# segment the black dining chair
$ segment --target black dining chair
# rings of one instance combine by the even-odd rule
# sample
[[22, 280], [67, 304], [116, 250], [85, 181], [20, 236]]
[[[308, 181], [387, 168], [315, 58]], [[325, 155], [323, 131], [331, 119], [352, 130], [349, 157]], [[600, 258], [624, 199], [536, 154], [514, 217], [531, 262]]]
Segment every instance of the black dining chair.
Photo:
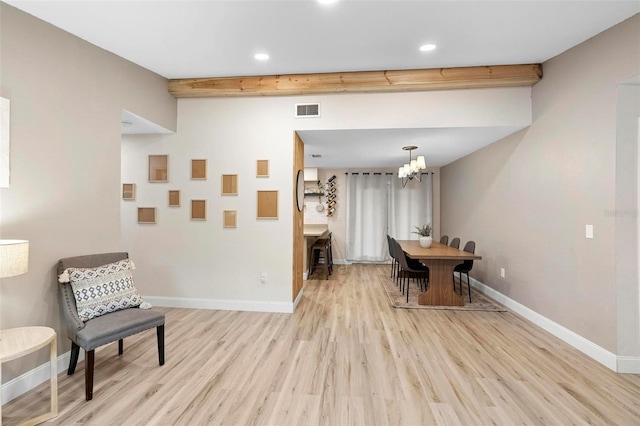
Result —
[[409, 293], [410, 279], [413, 278], [418, 280], [421, 291], [426, 291], [429, 279], [429, 268], [419, 263], [419, 267], [415, 267], [409, 266], [406, 255], [399, 244], [396, 240], [392, 240], [394, 243], [394, 249], [399, 266], [397, 273], [398, 280], [401, 280], [401, 292], [406, 295], [406, 301], [409, 302]]
[[457, 249], [459, 249], [460, 242], [460, 238], [456, 237], [452, 239], [450, 244], [448, 245], [451, 247]]
[[393, 240], [388, 234], [387, 236], [388, 248], [389, 254], [391, 258], [391, 278], [395, 278], [396, 274], [397, 264], [397, 260], [395, 255]]
[[[455, 290], [455, 274], [457, 271], [459, 275], [460, 287], [459, 294], [462, 295], [462, 286], [463, 282], [461, 277], [464, 272], [467, 277], [468, 293], [469, 297], [469, 301], [471, 304], [471, 296], [469, 274], [473, 266], [473, 259], [467, 259], [461, 264], [457, 265], [454, 269], [453, 279], [454, 283], [454, 292]], [[463, 251], [475, 254], [475, 241], [469, 241], [464, 245]]]
[[443, 235], [440, 240], [440, 243], [446, 245], [448, 245], [448, 239], [449, 239], [448, 235]]
[[[456, 249], [459, 249], [460, 239], [461, 238], [456, 237], [452, 239], [450, 244], [449, 246]], [[455, 279], [456, 278], [452, 278], [453, 282], [453, 289], [455, 293]], [[455, 277], [455, 275], [453, 276]]]

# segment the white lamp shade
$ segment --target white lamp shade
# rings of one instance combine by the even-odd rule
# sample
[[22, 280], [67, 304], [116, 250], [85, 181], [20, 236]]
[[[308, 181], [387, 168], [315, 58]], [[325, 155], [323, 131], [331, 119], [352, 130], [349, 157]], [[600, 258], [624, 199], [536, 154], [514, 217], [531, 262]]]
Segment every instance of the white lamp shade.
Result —
[[404, 176], [404, 169], [403, 167], [399, 167], [398, 173], [398, 177], [401, 178], [405, 177]]
[[420, 169], [421, 170], [426, 168], [426, 164], [425, 157], [423, 156], [418, 156], [417, 159], [417, 163], [418, 169]]
[[417, 161], [415, 160], [411, 160], [410, 167], [410, 168], [412, 172], [416, 172], [418, 169], [417, 165]]
[[29, 243], [25, 240], [0, 240], [0, 278], [9, 277], [24, 274], [28, 271], [28, 259]]
[[409, 175], [411, 171], [410, 170], [410, 166], [409, 164], [405, 164], [403, 167], [404, 171], [404, 176], [408, 176]]

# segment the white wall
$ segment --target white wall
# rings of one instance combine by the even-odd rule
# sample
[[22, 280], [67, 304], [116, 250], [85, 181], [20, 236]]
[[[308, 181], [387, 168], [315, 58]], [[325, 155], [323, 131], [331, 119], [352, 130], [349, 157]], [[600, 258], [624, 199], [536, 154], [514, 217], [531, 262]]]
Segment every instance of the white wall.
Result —
[[[208, 99], [179, 99], [178, 104], [178, 132], [174, 135], [122, 138], [122, 182], [137, 183], [137, 201], [121, 201], [122, 243], [138, 265], [137, 280], [140, 291], [157, 304], [222, 308], [288, 311], [292, 309], [292, 242], [293, 135], [295, 130], [520, 125], [531, 123], [530, 88], [488, 89], [414, 93]], [[279, 189], [280, 216], [276, 221], [255, 220], [257, 189]], [[147, 157], [151, 154], [168, 154], [170, 159], [170, 183], [147, 183]], [[321, 118], [297, 119], [293, 116], [294, 104], [301, 102], [321, 102], [323, 114]], [[190, 222], [188, 201], [195, 196], [208, 200], [208, 221]], [[240, 194], [236, 197], [220, 196], [220, 176], [224, 173], [238, 173]], [[189, 180], [189, 161], [197, 158], [208, 158], [209, 178], [206, 182]], [[135, 210], [139, 206], [158, 207], [158, 223], [154, 225], [137, 225]], [[223, 229], [221, 216], [224, 209], [237, 209], [238, 229]], [[183, 204], [179, 209], [166, 207], [168, 189], [181, 189]], [[270, 159], [270, 177], [266, 179], [255, 177], [256, 159]], [[259, 281], [263, 271], [269, 276], [265, 285]]]

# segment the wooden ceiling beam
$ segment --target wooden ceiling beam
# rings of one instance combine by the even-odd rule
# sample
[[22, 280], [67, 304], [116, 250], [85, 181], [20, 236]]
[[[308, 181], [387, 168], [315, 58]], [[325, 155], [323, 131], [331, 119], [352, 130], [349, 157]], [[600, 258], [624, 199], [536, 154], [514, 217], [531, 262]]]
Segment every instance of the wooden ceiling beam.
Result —
[[265, 76], [177, 79], [169, 80], [169, 92], [176, 98], [254, 96], [276, 96], [345, 93], [421, 91], [481, 88], [532, 86], [542, 79], [542, 66], [538, 64], [526, 64], [524, 65], [509, 65], [407, 70], [304, 74]]

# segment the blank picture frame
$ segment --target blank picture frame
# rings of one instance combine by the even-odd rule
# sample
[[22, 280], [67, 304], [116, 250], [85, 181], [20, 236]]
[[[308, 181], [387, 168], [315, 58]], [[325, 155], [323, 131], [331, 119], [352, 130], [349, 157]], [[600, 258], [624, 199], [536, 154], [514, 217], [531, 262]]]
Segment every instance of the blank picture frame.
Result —
[[135, 193], [136, 185], [132, 183], [123, 183], [122, 186], [122, 199], [125, 200], [135, 200]]
[[278, 190], [258, 190], [257, 193], [257, 219], [278, 219]]
[[206, 200], [191, 200], [191, 220], [196, 221], [206, 221]]
[[138, 207], [138, 224], [156, 224], [156, 207]]
[[181, 193], [180, 190], [169, 190], [168, 193], [168, 206], [171, 207], [180, 207], [180, 198]]
[[11, 102], [9, 98], [0, 97], [0, 188], [9, 188], [10, 182], [10, 149], [11, 145], [10, 124], [11, 120], [10, 116]]
[[149, 155], [149, 182], [157, 183], [158, 182], [168, 182], [168, 155]]
[[237, 226], [237, 211], [235, 210], [225, 210], [223, 213], [223, 227], [226, 228], [236, 228]]
[[269, 160], [257, 160], [256, 173], [256, 177], [269, 177]]
[[207, 169], [207, 159], [191, 159], [191, 180], [207, 180], [207, 175], [206, 173]]
[[222, 195], [238, 195], [238, 175], [234, 174], [222, 174]]

